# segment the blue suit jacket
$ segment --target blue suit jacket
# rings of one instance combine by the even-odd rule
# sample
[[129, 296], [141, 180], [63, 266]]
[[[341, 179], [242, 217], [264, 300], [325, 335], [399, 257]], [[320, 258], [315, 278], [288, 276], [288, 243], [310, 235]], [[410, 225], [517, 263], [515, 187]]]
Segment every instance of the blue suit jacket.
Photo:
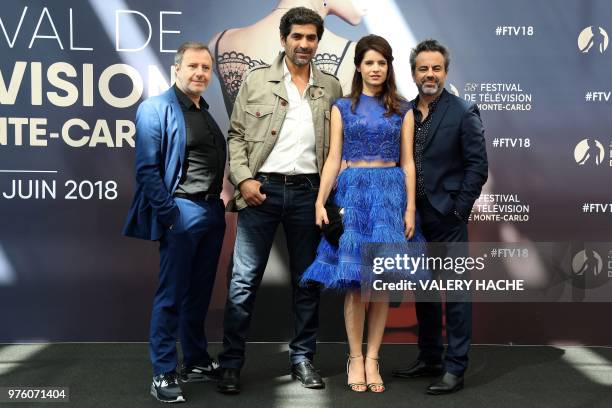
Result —
[[185, 158], [186, 132], [183, 114], [173, 87], [160, 95], [147, 99], [140, 104], [136, 116], [136, 152], [135, 169], [137, 186], [133, 201], [129, 210], [123, 231], [123, 235], [150, 240], [158, 240], [167, 228], [173, 224], [179, 215], [179, 210], [173, 198], [173, 194], [179, 183], [182, 173], [182, 164]]
[[433, 116], [428, 136], [424, 143], [423, 154], [423, 171], [426, 194], [430, 202], [440, 213], [447, 215], [455, 209], [458, 213], [466, 223], [471, 211], [472, 207], [488, 177], [488, 165], [484, 132], [478, 107], [443, 90]]

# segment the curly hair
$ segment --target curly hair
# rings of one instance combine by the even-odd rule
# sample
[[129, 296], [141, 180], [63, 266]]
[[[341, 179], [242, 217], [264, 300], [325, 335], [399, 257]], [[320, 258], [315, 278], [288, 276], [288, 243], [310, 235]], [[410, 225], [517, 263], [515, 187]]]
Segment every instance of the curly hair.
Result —
[[323, 18], [313, 10], [303, 7], [295, 7], [286, 12], [280, 20], [279, 30], [282, 38], [286, 38], [290, 34], [292, 25], [301, 25], [312, 24], [316, 26], [318, 40], [321, 40], [324, 31]]

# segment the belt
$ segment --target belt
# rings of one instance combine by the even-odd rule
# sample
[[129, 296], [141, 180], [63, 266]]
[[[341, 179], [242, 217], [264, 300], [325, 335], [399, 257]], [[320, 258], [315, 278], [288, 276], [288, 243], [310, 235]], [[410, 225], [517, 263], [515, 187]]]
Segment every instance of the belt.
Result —
[[278, 173], [265, 173], [261, 172], [256, 174], [259, 176], [262, 176], [273, 182], [276, 182], [284, 184], [300, 184], [314, 180], [319, 180], [319, 175], [316, 173], [309, 174], [287, 175], [282, 174]]
[[193, 201], [205, 201], [216, 200], [220, 199], [220, 194], [200, 193], [193, 194], [175, 193], [174, 196], [175, 197], [186, 199]]

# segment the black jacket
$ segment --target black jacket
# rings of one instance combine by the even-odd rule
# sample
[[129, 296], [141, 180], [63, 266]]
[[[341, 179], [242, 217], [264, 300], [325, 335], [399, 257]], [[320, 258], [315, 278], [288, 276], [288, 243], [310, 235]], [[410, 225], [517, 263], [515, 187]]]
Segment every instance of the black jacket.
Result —
[[[488, 165], [484, 132], [478, 108], [475, 104], [469, 103], [443, 90], [432, 118], [431, 126], [423, 147], [422, 167], [426, 194], [431, 204], [442, 214], [447, 215], [455, 211], [466, 223], [471, 211], [472, 207], [488, 177]], [[412, 103], [416, 108], [416, 100]]]

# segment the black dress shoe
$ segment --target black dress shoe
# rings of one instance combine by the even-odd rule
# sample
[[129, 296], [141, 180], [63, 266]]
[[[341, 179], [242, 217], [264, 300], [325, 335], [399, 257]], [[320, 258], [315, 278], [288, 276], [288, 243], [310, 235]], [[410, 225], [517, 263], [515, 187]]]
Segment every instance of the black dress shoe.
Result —
[[442, 375], [443, 369], [441, 364], [427, 364], [420, 360], [416, 360], [412, 365], [406, 368], [395, 369], [391, 372], [394, 377], [405, 378], [412, 378], [430, 376], [437, 376]]
[[240, 369], [228, 368], [221, 368], [221, 376], [219, 381], [217, 385], [217, 391], [226, 394], [238, 394], [240, 391]]
[[463, 376], [457, 376], [451, 373], [446, 372], [440, 379], [430, 385], [427, 389], [427, 393], [433, 395], [449, 394], [460, 390], [463, 388], [464, 384]]
[[292, 378], [300, 381], [303, 387], [311, 389], [321, 389], [325, 388], [325, 384], [321, 376], [315, 369], [311, 362], [307, 361], [304, 361], [299, 363], [292, 365]]

